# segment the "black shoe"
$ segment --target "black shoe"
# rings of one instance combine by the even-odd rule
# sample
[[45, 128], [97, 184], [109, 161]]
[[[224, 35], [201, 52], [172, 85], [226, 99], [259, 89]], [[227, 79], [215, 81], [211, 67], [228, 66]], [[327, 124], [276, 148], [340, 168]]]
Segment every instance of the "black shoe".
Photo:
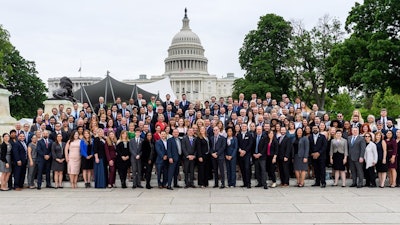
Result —
[[260, 184], [258, 184], [254, 187], [262, 187], [262, 185]]
[[239, 187], [248, 187], [246, 185], [242, 185]]
[[173, 190], [173, 188], [169, 186], [166, 188], [169, 190]]
[[223, 185], [218, 188], [223, 189], [226, 187]]
[[213, 188], [218, 188], [219, 186], [218, 185], [214, 185]]
[[264, 189], [268, 189], [268, 186], [264, 186]]
[[172, 186], [175, 188], [182, 188], [182, 186], [176, 185]]
[[41, 190], [41, 187], [37, 187], [37, 190]]
[[137, 186], [135, 185], [133, 185], [132, 188], [133, 189], [137, 188]]
[[194, 185], [190, 185], [191, 188], [196, 188], [196, 186]]
[[150, 185], [146, 185], [146, 189], [151, 189], [154, 188]]
[[250, 189], [251, 187], [251, 185], [248, 185], [247, 188]]
[[46, 188], [55, 188], [53, 186], [49, 185], [47, 185]]
[[357, 185], [356, 184], [352, 184], [352, 185], [349, 186], [351, 187], [356, 187]]
[[186, 189], [190, 187], [191, 186], [188, 185], [184, 186], [184, 189]]
[[325, 182], [324, 184], [321, 185], [321, 188], [325, 188], [326, 186]]
[[136, 186], [139, 188], [145, 188], [141, 185]]
[[317, 183], [313, 183], [315, 184], [311, 185], [313, 187], [317, 187], [321, 185]]
[[357, 188], [362, 188], [364, 186], [360, 185], [357, 185]]

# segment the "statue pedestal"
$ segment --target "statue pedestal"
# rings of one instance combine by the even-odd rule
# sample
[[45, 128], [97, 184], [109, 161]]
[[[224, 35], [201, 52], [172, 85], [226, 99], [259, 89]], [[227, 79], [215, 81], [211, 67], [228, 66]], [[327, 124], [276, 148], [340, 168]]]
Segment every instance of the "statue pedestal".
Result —
[[17, 122], [17, 120], [10, 115], [9, 96], [12, 94], [6, 89], [1, 88], [0, 91], [0, 136], [4, 133], [9, 133], [11, 129], [14, 129]]
[[[69, 106], [72, 110], [73, 108], [73, 104], [71, 101], [65, 100], [51, 99], [43, 102], [44, 106], [44, 114], [49, 114], [51, 117], [52, 113], [52, 109], [55, 108], [58, 110], [60, 104], [63, 104], [64, 106], [64, 112]], [[78, 103], [78, 109], [81, 110], [82, 108], [82, 103]]]

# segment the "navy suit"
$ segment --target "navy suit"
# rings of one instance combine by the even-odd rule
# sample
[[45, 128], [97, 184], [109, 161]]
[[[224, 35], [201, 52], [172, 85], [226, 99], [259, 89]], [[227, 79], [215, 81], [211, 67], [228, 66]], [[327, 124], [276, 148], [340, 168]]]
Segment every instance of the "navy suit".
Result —
[[180, 140], [179, 138], [175, 139], [174, 137], [167, 139], [167, 153], [169, 161], [171, 159], [174, 161], [171, 163], [169, 163], [168, 172], [168, 187], [171, 187], [172, 179], [174, 179], [174, 186], [177, 186], [177, 180], [179, 169], [179, 160], [180, 156], [178, 151], [178, 147], [176, 141], [176, 140], [180, 142]]
[[[12, 154], [14, 159], [15, 164], [14, 171], [14, 188], [23, 188], [26, 173], [27, 159], [27, 146], [22, 143], [23, 142], [17, 141], [13, 146], [12, 150]], [[16, 164], [20, 161], [21, 165]]]
[[310, 149], [310, 153], [317, 153], [317, 152], [321, 155], [316, 159], [312, 158], [312, 164], [314, 168], [316, 181], [315, 185], [326, 185], [325, 177], [326, 175], [326, 170], [325, 166], [326, 162], [327, 140], [324, 135], [318, 133], [318, 137], [316, 143], [314, 140], [313, 134], [309, 136]]
[[[51, 139], [47, 139], [48, 142], [46, 147], [45, 139], [42, 139], [38, 141], [37, 146], [37, 158], [36, 162], [38, 166], [38, 171], [37, 184], [38, 188], [40, 188], [42, 183], [42, 176], [44, 170], [46, 174], [46, 186], [51, 186], [50, 176], [51, 164], [52, 160], [51, 157], [51, 147], [53, 142]], [[49, 155], [50, 157], [47, 161], [44, 157], [45, 155]]]
[[190, 102], [186, 100], [185, 99], [185, 103], [184, 105], [182, 100], [179, 104], [179, 108], [181, 108], [184, 114], [188, 108], [190, 104]]
[[[170, 118], [174, 118], [175, 114], [175, 113], [171, 111], [172, 112], [164, 112], [164, 116], [166, 124], [167, 123], [169, 123]], [[169, 115], [170, 113], [170, 117]]]
[[250, 132], [246, 132], [244, 138], [243, 137], [241, 132], [237, 136], [239, 149], [245, 150], [247, 152], [246, 153], [243, 157], [239, 155], [239, 161], [238, 159], [240, 169], [243, 177], [244, 186], [247, 187], [251, 187], [251, 183], [250, 178], [251, 180], [250, 162], [251, 154], [253, 146], [254, 141], [253, 136]]
[[267, 137], [262, 134], [259, 135], [255, 134], [255, 142], [252, 154], [261, 154], [261, 155], [258, 159], [254, 158], [255, 171], [255, 175], [258, 182], [258, 186], [260, 186], [267, 187], [266, 180], [267, 176], [266, 163], [266, 155], [267, 151], [264, 149], [263, 144], [267, 138]]
[[[225, 187], [225, 180], [224, 161], [226, 145], [226, 138], [220, 135], [219, 134], [215, 143], [215, 136], [210, 137], [210, 146], [211, 156], [214, 173], [214, 182], [215, 180], [214, 186], [218, 186], [218, 169], [219, 169], [221, 177], [221, 185]], [[217, 153], [217, 158], [213, 158], [212, 154]]]
[[236, 185], [236, 166], [238, 147], [238, 141], [236, 137], [232, 137], [229, 144], [227, 142], [225, 153], [226, 156], [232, 156], [232, 159], [230, 160], [226, 159], [227, 174], [228, 186], [232, 186], [235, 187]]
[[[161, 186], [166, 186], [167, 182], [167, 173], [168, 165], [167, 160], [164, 160], [163, 157], [167, 155], [167, 149], [166, 149], [162, 140], [158, 140], [155, 144], [155, 148], [157, 153], [156, 162], [157, 174], [158, 184], [159, 188]], [[161, 176], [163, 176], [163, 180], [161, 182]]]

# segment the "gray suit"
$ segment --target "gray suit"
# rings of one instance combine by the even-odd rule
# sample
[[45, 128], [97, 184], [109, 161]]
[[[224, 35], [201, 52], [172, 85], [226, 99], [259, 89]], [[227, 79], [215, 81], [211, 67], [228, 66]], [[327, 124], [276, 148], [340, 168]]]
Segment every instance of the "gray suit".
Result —
[[142, 156], [142, 145], [143, 139], [139, 139], [139, 143], [137, 143], [136, 138], [134, 138], [129, 141], [129, 147], [131, 155], [130, 159], [131, 159], [132, 170], [133, 180], [133, 187], [137, 186], [141, 186], [140, 180], [141, 172], [141, 159], [136, 159], [137, 156]]
[[194, 186], [194, 181], [193, 183], [194, 177], [194, 172], [195, 160], [190, 160], [189, 161], [188, 156], [195, 156], [196, 158], [195, 143], [195, 137], [192, 137], [192, 142], [190, 142], [190, 138], [188, 136], [184, 136], [181, 143], [183, 156], [184, 156], [184, 163], [185, 181], [185, 185], [188, 186]]
[[[353, 182], [352, 185], [353, 186], [357, 185], [357, 187], [362, 187], [363, 183], [364, 176], [363, 171], [363, 163], [360, 163], [359, 160], [361, 158], [363, 159], [364, 157], [366, 145], [365, 139], [361, 136], [360, 135], [355, 138], [355, 139], [353, 143], [352, 142], [353, 136], [349, 136], [348, 138], [349, 160], [349, 164], [352, 175]], [[358, 181], [357, 183], [357, 179], [358, 177]]]

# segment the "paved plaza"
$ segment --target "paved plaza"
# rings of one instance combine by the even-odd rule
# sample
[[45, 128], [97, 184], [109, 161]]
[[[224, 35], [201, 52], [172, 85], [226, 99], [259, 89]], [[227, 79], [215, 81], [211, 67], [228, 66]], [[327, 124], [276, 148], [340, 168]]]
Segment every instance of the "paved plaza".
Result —
[[309, 187], [312, 181], [308, 180], [307, 187], [299, 188], [293, 186], [284, 188], [279, 187], [266, 190], [258, 188], [234, 188], [216, 189], [212, 188], [180, 189], [170, 190], [154, 188], [150, 190], [144, 189], [123, 189], [119, 188], [111, 189], [83, 189], [83, 183], [79, 184], [80, 188], [74, 190], [67, 187], [63, 189], [55, 189], [29, 190], [0, 192], [0, 224], [214, 224], [350, 224], [400, 224], [400, 188], [353, 188], [331, 187], [329, 181], [327, 188]]

